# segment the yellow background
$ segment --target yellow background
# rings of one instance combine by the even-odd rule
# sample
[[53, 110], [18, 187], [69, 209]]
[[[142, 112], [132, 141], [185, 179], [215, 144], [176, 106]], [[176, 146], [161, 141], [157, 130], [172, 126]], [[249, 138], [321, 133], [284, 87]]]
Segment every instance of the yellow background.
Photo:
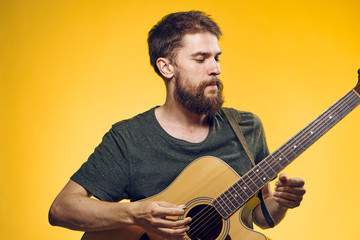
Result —
[[[163, 81], [151, 70], [147, 53], [146, 39], [148, 30], [164, 15], [174, 11], [197, 9], [210, 13], [222, 28], [224, 35], [220, 42], [223, 53], [221, 59], [222, 73], [221, 78], [225, 85], [226, 105], [253, 112], [260, 116], [266, 129], [269, 146], [273, 151], [355, 86], [360, 61], [359, 0], [344, 0], [246, 1], [224, 0], [147, 1], [73, 0], [0, 0], [0, 190], [0, 239], [80, 239], [81, 233], [50, 226], [47, 221], [48, 208], [57, 194], [72, 174], [87, 158], [113, 123], [163, 103], [165, 94]], [[359, 157], [360, 109], [356, 109], [345, 119], [285, 170], [288, 175], [303, 177], [306, 181], [307, 193], [301, 207], [289, 212], [286, 219], [274, 229], [262, 231], [274, 240], [335, 239], [358, 239], [358, 220], [360, 212], [358, 182]]]

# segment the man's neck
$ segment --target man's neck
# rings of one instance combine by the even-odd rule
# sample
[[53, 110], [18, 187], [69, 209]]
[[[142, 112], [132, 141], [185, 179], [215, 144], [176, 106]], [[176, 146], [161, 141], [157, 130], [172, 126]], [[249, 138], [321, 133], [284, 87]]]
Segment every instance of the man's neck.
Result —
[[190, 111], [186, 109], [176, 101], [167, 101], [164, 105], [160, 107], [155, 109], [155, 115], [159, 123], [164, 130], [170, 135], [176, 138], [184, 140], [190, 142], [197, 143], [203, 141], [207, 136], [209, 132], [209, 119], [208, 115], [204, 114], [198, 114]]

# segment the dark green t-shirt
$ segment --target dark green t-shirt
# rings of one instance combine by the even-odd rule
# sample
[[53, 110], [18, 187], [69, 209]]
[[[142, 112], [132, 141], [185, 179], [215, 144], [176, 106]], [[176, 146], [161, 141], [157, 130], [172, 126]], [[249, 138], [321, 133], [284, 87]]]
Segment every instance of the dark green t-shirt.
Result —
[[[89, 158], [71, 178], [71, 179], [84, 187], [98, 198], [107, 201], [118, 201], [122, 199], [138, 200], [155, 195], [167, 187], [179, 174], [186, 166], [196, 159], [205, 156], [214, 156], [220, 158], [233, 168], [241, 176], [253, 167], [222, 110], [210, 118], [210, 126], [208, 135], [205, 140], [199, 143], [192, 143], [172, 137], [159, 124], [155, 116], [155, 107], [130, 119], [121, 121], [113, 125], [111, 129], [105, 134], [101, 143]], [[256, 163], [260, 161], [268, 155], [268, 150], [262, 125], [258, 117], [248, 112], [239, 112], [241, 117], [240, 125]]]

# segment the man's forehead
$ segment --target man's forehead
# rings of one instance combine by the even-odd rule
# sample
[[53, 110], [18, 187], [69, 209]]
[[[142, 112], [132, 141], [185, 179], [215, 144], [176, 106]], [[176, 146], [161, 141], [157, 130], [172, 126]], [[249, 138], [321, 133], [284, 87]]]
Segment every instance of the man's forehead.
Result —
[[221, 52], [220, 48], [218, 44], [218, 40], [217, 36], [211, 33], [207, 32], [203, 32], [201, 33], [187, 34], [183, 37], [181, 50], [188, 52], [192, 55], [195, 54], [206, 54], [210, 53], [215, 54], [220, 54]]

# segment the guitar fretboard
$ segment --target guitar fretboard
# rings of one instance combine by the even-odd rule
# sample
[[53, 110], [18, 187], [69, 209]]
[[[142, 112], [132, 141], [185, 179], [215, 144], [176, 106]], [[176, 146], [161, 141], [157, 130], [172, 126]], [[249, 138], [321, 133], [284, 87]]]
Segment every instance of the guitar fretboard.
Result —
[[213, 204], [217, 210], [224, 219], [228, 218], [260, 190], [265, 184], [271, 180], [296, 158], [342, 119], [356, 107], [360, 104], [360, 97], [356, 91], [352, 90], [333, 105], [278, 149], [264, 159], [239, 179], [236, 183], [231, 186], [215, 199], [213, 200]]

